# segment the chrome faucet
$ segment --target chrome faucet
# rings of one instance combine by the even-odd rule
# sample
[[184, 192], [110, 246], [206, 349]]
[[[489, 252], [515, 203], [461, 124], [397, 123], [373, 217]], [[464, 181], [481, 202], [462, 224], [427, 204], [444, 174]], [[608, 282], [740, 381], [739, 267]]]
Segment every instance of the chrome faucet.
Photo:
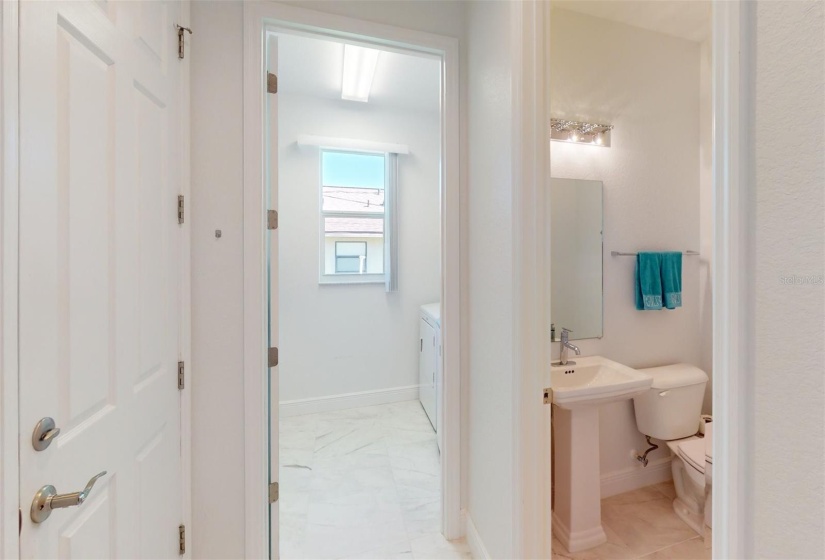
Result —
[[560, 365], [568, 365], [568, 349], [573, 350], [577, 356], [581, 354], [579, 347], [569, 342], [569, 333], [573, 331], [566, 328], [562, 327], [560, 350], [560, 359], [559, 361]]

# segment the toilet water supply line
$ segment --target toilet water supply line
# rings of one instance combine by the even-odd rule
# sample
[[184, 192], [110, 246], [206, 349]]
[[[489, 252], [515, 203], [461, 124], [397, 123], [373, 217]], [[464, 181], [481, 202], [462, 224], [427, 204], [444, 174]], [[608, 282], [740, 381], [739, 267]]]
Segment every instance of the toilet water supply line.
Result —
[[647, 457], [649, 453], [659, 448], [659, 446], [655, 444], [651, 441], [651, 436], [645, 435], [647, 443], [651, 446], [645, 451], [643, 455], [637, 455], [636, 459], [642, 463], [644, 467], [648, 466], [649, 461]]

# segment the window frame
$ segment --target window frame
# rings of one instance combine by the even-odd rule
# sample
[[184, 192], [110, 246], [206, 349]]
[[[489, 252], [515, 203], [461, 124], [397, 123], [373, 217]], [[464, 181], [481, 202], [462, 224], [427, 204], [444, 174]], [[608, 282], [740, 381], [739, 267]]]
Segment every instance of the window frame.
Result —
[[[320, 147], [318, 154], [318, 167], [319, 171], [318, 182], [319, 204], [318, 212], [319, 222], [319, 284], [325, 285], [344, 284], [388, 284], [388, 267], [390, 262], [394, 257], [394, 252], [387, 247], [392, 235], [388, 233], [389, 222], [387, 201], [388, 195], [388, 189], [392, 188], [395, 194], [396, 179], [390, 172], [391, 166], [390, 161], [395, 159], [392, 153], [377, 151], [333, 148], [329, 147]], [[369, 212], [349, 212], [323, 211], [324, 198], [323, 161], [324, 153], [337, 153], [367, 155], [381, 155], [384, 160], [384, 196], [385, 204], [383, 213]], [[326, 234], [325, 221], [327, 217], [360, 218], [383, 219], [382, 243], [384, 251], [383, 273], [326, 273]]]
[[335, 265], [335, 274], [365, 274], [358, 272], [358, 273], [342, 271], [338, 271], [338, 262], [339, 258], [355, 258], [359, 259], [359, 269], [360, 267], [360, 261], [361, 255], [339, 255], [338, 250], [338, 246], [342, 243], [363, 245], [363, 255], [365, 266], [368, 258], [368, 243], [365, 241], [339, 241], [335, 240], [335, 247], [334, 259]]

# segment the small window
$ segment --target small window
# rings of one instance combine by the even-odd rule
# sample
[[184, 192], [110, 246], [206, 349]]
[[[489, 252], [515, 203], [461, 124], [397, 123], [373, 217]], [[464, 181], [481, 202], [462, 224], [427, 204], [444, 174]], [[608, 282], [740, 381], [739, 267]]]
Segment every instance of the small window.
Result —
[[336, 273], [351, 273], [364, 274], [367, 269], [367, 242], [337, 241], [335, 244], [335, 269]]
[[389, 186], [394, 186], [394, 179], [390, 178], [388, 159], [395, 156], [389, 154], [328, 150], [321, 150], [321, 282], [333, 283], [348, 282], [386, 282], [385, 260], [393, 258], [388, 249], [387, 220], [386, 203]]

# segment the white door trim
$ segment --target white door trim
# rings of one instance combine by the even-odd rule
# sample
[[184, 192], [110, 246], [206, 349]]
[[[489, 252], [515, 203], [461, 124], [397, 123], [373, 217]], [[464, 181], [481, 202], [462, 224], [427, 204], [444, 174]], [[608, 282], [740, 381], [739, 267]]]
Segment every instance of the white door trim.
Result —
[[1, 90], [2, 109], [0, 124], [2, 128], [0, 166], [2, 173], [2, 191], [0, 198], [2, 209], [2, 276], [0, 280], [2, 287], [0, 335], [0, 354], [2, 358], [2, 371], [0, 377], [0, 466], [0, 557], [19, 558], [18, 517], [19, 489], [18, 414], [19, 410], [18, 385], [18, 208], [19, 182], [18, 39], [19, 1], [11, 1], [0, 4], [2, 31]]
[[751, 257], [749, 250], [749, 189], [752, 184], [750, 152], [751, 140], [748, 134], [750, 99], [747, 89], [754, 53], [751, 39], [753, 7], [749, 2], [714, 0], [712, 29], [714, 228], [713, 266], [713, 412], [717, 419], [714, 423], [713, 554], [715, 558], [745, 558], [751, 556], [746, 539], [748, 479], [746, 475], [749, 432], [751, 425], [748, 418], [749, 404], [748, 372], [752, 371], [750, 304], [752, 292], [748, 274]]
[[245, 472], [246, 558], [267, 558], [269, 543], [268, 501], [265, 490], [268, 479], [268, 469], [266, 440], [268, 425], [265, 357], [266, 335], [266, 303], [264, 203], [265, 128], [264, 123], [264, 67], [265, 29], [273, 25], [369, 42], [383, 46], [428, 52], [442, 56], [445, 62], [442, 134], [443, 187], [442, 192], [442, 323], [445, 418], [442, 454], [443, 514], [443, 531], [448, 540], [462, 536], [460, 487], [461, 483], [460, 445], [460, 339], [459, 162], [459, 42], [452, 38], [273, 3], [245, 3], [244, 8], [244, 367], [245, 427]]
[[511, 4], [511, 19], [513, 91], [513, 144], [512, 149], [514, 293], [513, 312], [513, 480], [513, 556], [517, 558], [551, 558], [550, 467], [550, 411], [543, 403], [544, 378], [550, 353], [548, 332], [549, 319], [549, 278], [546, 265], [549, 261], [549, 245], [545, 229], [547, 222], [544, 190], [550, 178], [549, 75], [549, 28], [550, 8], [547, 2], [532, 0]]

